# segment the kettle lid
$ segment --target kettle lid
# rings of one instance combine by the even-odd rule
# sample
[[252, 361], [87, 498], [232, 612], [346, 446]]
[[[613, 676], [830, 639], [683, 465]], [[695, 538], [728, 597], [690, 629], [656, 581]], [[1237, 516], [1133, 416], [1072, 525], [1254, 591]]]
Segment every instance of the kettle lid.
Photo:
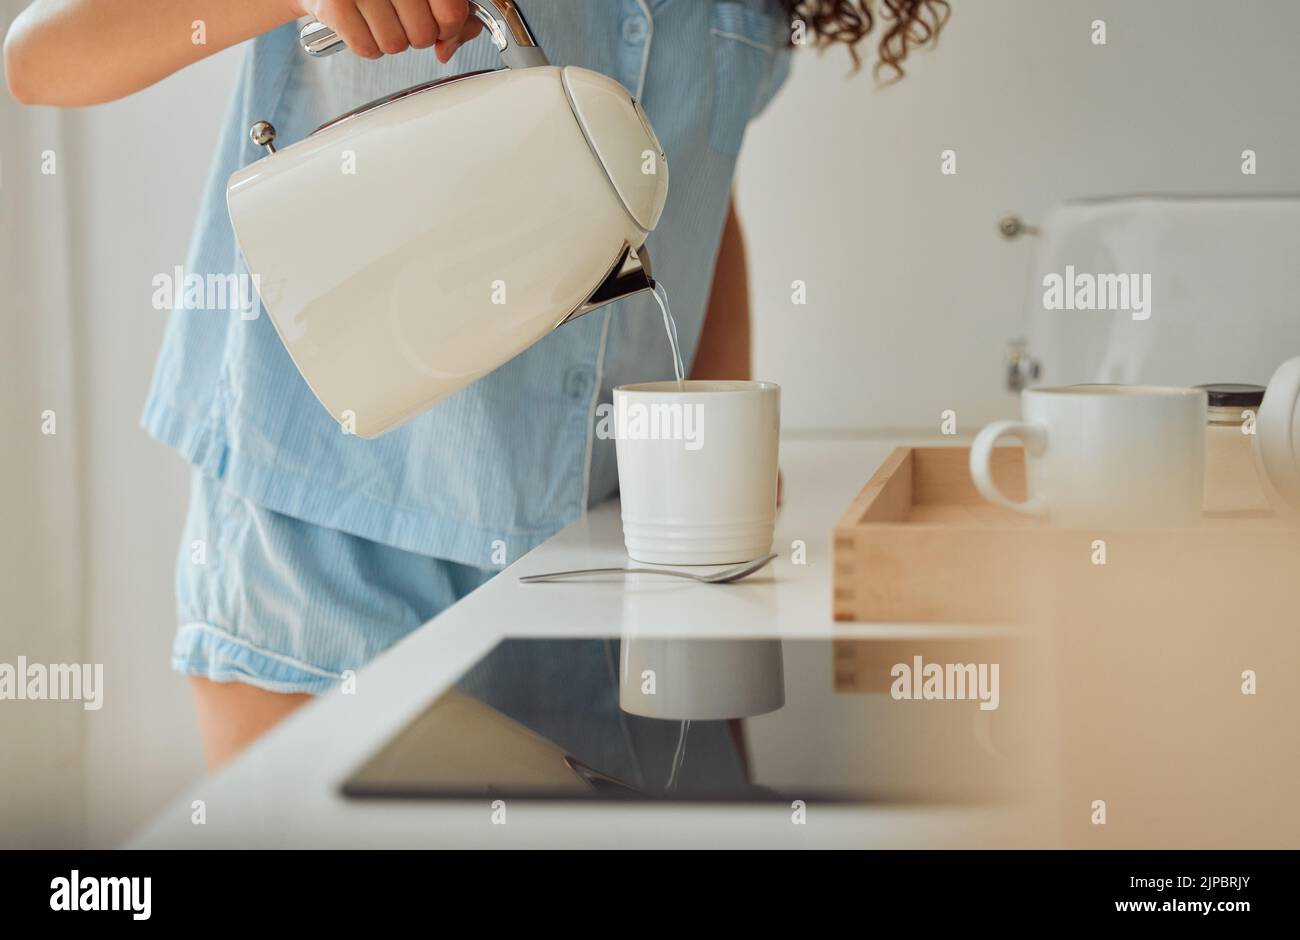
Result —
[[641, 230], [648, 233], [656, 227], [665, 205], [668, 187], [668, 167], [665, 152], [638, 101], [618, 82], [607, 76], [580, 67], [568, 66], [562, 69], [564, 86], [574, 114], [591, 148], [627, 212]]

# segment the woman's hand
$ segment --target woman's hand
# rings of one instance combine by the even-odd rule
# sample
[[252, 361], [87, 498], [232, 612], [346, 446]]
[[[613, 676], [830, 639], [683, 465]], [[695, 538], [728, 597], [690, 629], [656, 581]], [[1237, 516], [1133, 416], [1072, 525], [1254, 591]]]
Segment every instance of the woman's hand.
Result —
[[311, 16], [333, 29], [353, 53], [369, 59], [400, 53], [409, 48], [425, 49], [433, 46], [439, 62], [447, 62], [461, 45], [478, 35], [484, 26], [470, 13], [468, 0], [297, 0], [303, 15]]
[[408, 49], [435, 46], [438, 59], [446, 63], [460, 45], [479, 34], [483, 25], [469, 14], [468, 0], [33, 0], [12, 23], [4, 42], [4, 68], [11, 95], [21, 103], [78, 107], [105, 102], [136, 92], [202, 58], [309, 14], [336, 31], [355, 53], [371, 58]]

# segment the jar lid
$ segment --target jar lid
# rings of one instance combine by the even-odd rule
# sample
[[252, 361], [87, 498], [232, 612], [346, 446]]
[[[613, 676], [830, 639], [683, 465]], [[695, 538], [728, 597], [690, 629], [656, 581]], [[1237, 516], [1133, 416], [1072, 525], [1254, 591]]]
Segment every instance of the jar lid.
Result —
[[1244, 385], [1239, 382], [1213, 382], [1208, 385], [1196, 385], [1197, 389], [1204, 389], [1209, 398], [1210, 408], [1247, 408], [1258, 407], [1264, 398], [1264, 385]]
[[1259, 385], [1235, 383], [1213, 383], [1196, 386], [1206, 391], [1209, 407], [1257, 407], [1262, 403], [1266, 389]]

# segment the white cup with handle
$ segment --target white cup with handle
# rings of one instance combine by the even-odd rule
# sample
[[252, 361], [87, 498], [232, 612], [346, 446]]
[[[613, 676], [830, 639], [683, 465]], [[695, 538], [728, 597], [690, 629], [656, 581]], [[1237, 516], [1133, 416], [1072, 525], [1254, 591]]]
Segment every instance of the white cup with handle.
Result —
[[[1201, 520], [1208, 398], [1203, 389], [1136, 385], [1077, 385], [1026, 389], [1021, 396], [1023, 421], [996, 421], [978, 432], [970, 450], [970, 470], [977, 490], [988, 502], [1062, 527], [1155, 528], [1191, 526]], [[993, 445], [1008, 436], [1024, 443], [1027, 500], [1010, 500], [992, 480], [990, 461]]]

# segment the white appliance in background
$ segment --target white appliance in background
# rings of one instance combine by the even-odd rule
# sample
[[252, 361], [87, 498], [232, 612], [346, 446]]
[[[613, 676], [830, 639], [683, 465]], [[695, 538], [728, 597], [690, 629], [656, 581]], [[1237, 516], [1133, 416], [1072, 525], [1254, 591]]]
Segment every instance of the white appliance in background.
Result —
[[[508, 67], [439, 80], [380, 99], [324, 125], [304, 139], [276, 151], [274, 127], [259, 120], [249, 133], [270, 154], [231, 175], [227, 191], [228, 208], [238, 243], [272, 322], [305, 381], [335, 419], [362, 438], [374, 437], [416, 415], [510, 359], [566, 321], [654, 285], [644, 244], [663, 212], [668, 184], [667, 159], [641, 107], [617, 81], [589, 69], [550, 66], [513, 1], [471, 2]], [[331, 29], [313, 21], [302, 29], [302, 47], [314, 56], [345, 48]], [[339, 172], [344, 154], [359, 168], [350, 176]]]
[[[1027, 384], [1063, 385], [1089, 382], [1176, 385], [1235, 382], [1264, 385], [1282, 362], [1300, 350], [1300, 196], [1244, 198], [1208, 197], [1129, 197], [1065, 203], [1054, 208], [1041, 223], [1029, 291], [1025, 347], [1013, 350], [1010, 385], [1019, 373]], [[1054, 274], [1064, 280], [1068, 272], [1073, 278], [1128, 275], [1150, 285], [1148, 316], [1131, 309], [1046, 309], [1044, 281]], [[1013, 218], [1003, 222], [1004, 237], [1031, 230]]]

